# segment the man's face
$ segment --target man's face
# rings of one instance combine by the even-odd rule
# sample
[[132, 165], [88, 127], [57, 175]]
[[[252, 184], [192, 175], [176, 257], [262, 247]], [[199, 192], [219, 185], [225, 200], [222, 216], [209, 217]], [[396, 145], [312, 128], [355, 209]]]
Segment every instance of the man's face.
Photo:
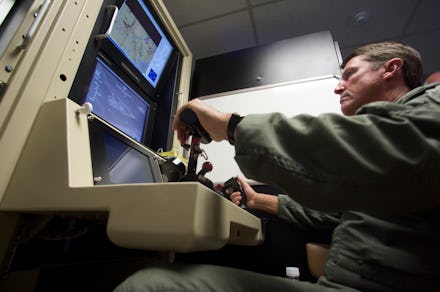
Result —
[[356, 56], [348, 62], [342, 72], [342, 77], [334, 90], [335, 94], [340, 95], [341, 110], [343, 114], [349, 116], [354, 115], [359, 108], [364, 105], [374, 101], [384, 100], [382, 94], [383, 96], [384, 91], [383, 87], [384, 85], [382, 76], [384, 71], [382, 66], [377, 69], [376, 70], [370, 62], [363, 60], [363, 56]]

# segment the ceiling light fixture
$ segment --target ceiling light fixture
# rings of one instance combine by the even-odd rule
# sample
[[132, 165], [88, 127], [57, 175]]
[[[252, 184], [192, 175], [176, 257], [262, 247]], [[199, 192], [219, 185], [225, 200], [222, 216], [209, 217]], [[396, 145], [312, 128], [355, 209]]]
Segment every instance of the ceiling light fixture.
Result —
[[360, 12], [355, 13], [352, 20], [353, 20], [353, 24], [358, 26], [367, 24], [369, 20], [370, 16], [370, 14], [369, 12], [365, 10], [358, 11]]

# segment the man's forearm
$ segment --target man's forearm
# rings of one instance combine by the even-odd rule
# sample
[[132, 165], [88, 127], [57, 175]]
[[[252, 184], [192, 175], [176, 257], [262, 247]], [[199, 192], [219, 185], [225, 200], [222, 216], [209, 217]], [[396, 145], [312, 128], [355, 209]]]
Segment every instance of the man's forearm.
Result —
[[278, 196], [260, 193], [258, 193], [255, 198], [255, 205], [252, 207], [255, 209], [261, 210], [274, 215], [278, 215], [278, 204], [279, 204], [278, 200]]

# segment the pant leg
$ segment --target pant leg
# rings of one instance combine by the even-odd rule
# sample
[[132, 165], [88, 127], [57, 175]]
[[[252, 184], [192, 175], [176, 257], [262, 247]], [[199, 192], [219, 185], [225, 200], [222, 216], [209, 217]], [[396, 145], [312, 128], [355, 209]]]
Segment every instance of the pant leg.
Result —
[[263, 291], [275, 292], [286, 291], [305, 291], [309, 292], [318, 291], [337, 291], [337, 289], [328, 288], [307, 282], [303, 282], [286, 278], [261, 274], [254, 272], [227, 267], [208, 265], [172, 265], [165, 267], [152, 267], [141, 270], [130, 276], [117, 287], [114, 292], [158, 291], [203, 292], [213, 291], [226, 292], [231, 292], [235, 291], [239, 292], [248, 291], [254, 292]]

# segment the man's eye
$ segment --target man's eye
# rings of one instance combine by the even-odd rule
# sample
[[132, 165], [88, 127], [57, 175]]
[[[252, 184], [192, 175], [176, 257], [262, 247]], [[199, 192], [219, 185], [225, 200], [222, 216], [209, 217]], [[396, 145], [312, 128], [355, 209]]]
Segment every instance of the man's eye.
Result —
[[344, 79], [347, 80], [352, 76], [353, 72], [352, 71], [348, 71], [345, 75], [344, 73]]

